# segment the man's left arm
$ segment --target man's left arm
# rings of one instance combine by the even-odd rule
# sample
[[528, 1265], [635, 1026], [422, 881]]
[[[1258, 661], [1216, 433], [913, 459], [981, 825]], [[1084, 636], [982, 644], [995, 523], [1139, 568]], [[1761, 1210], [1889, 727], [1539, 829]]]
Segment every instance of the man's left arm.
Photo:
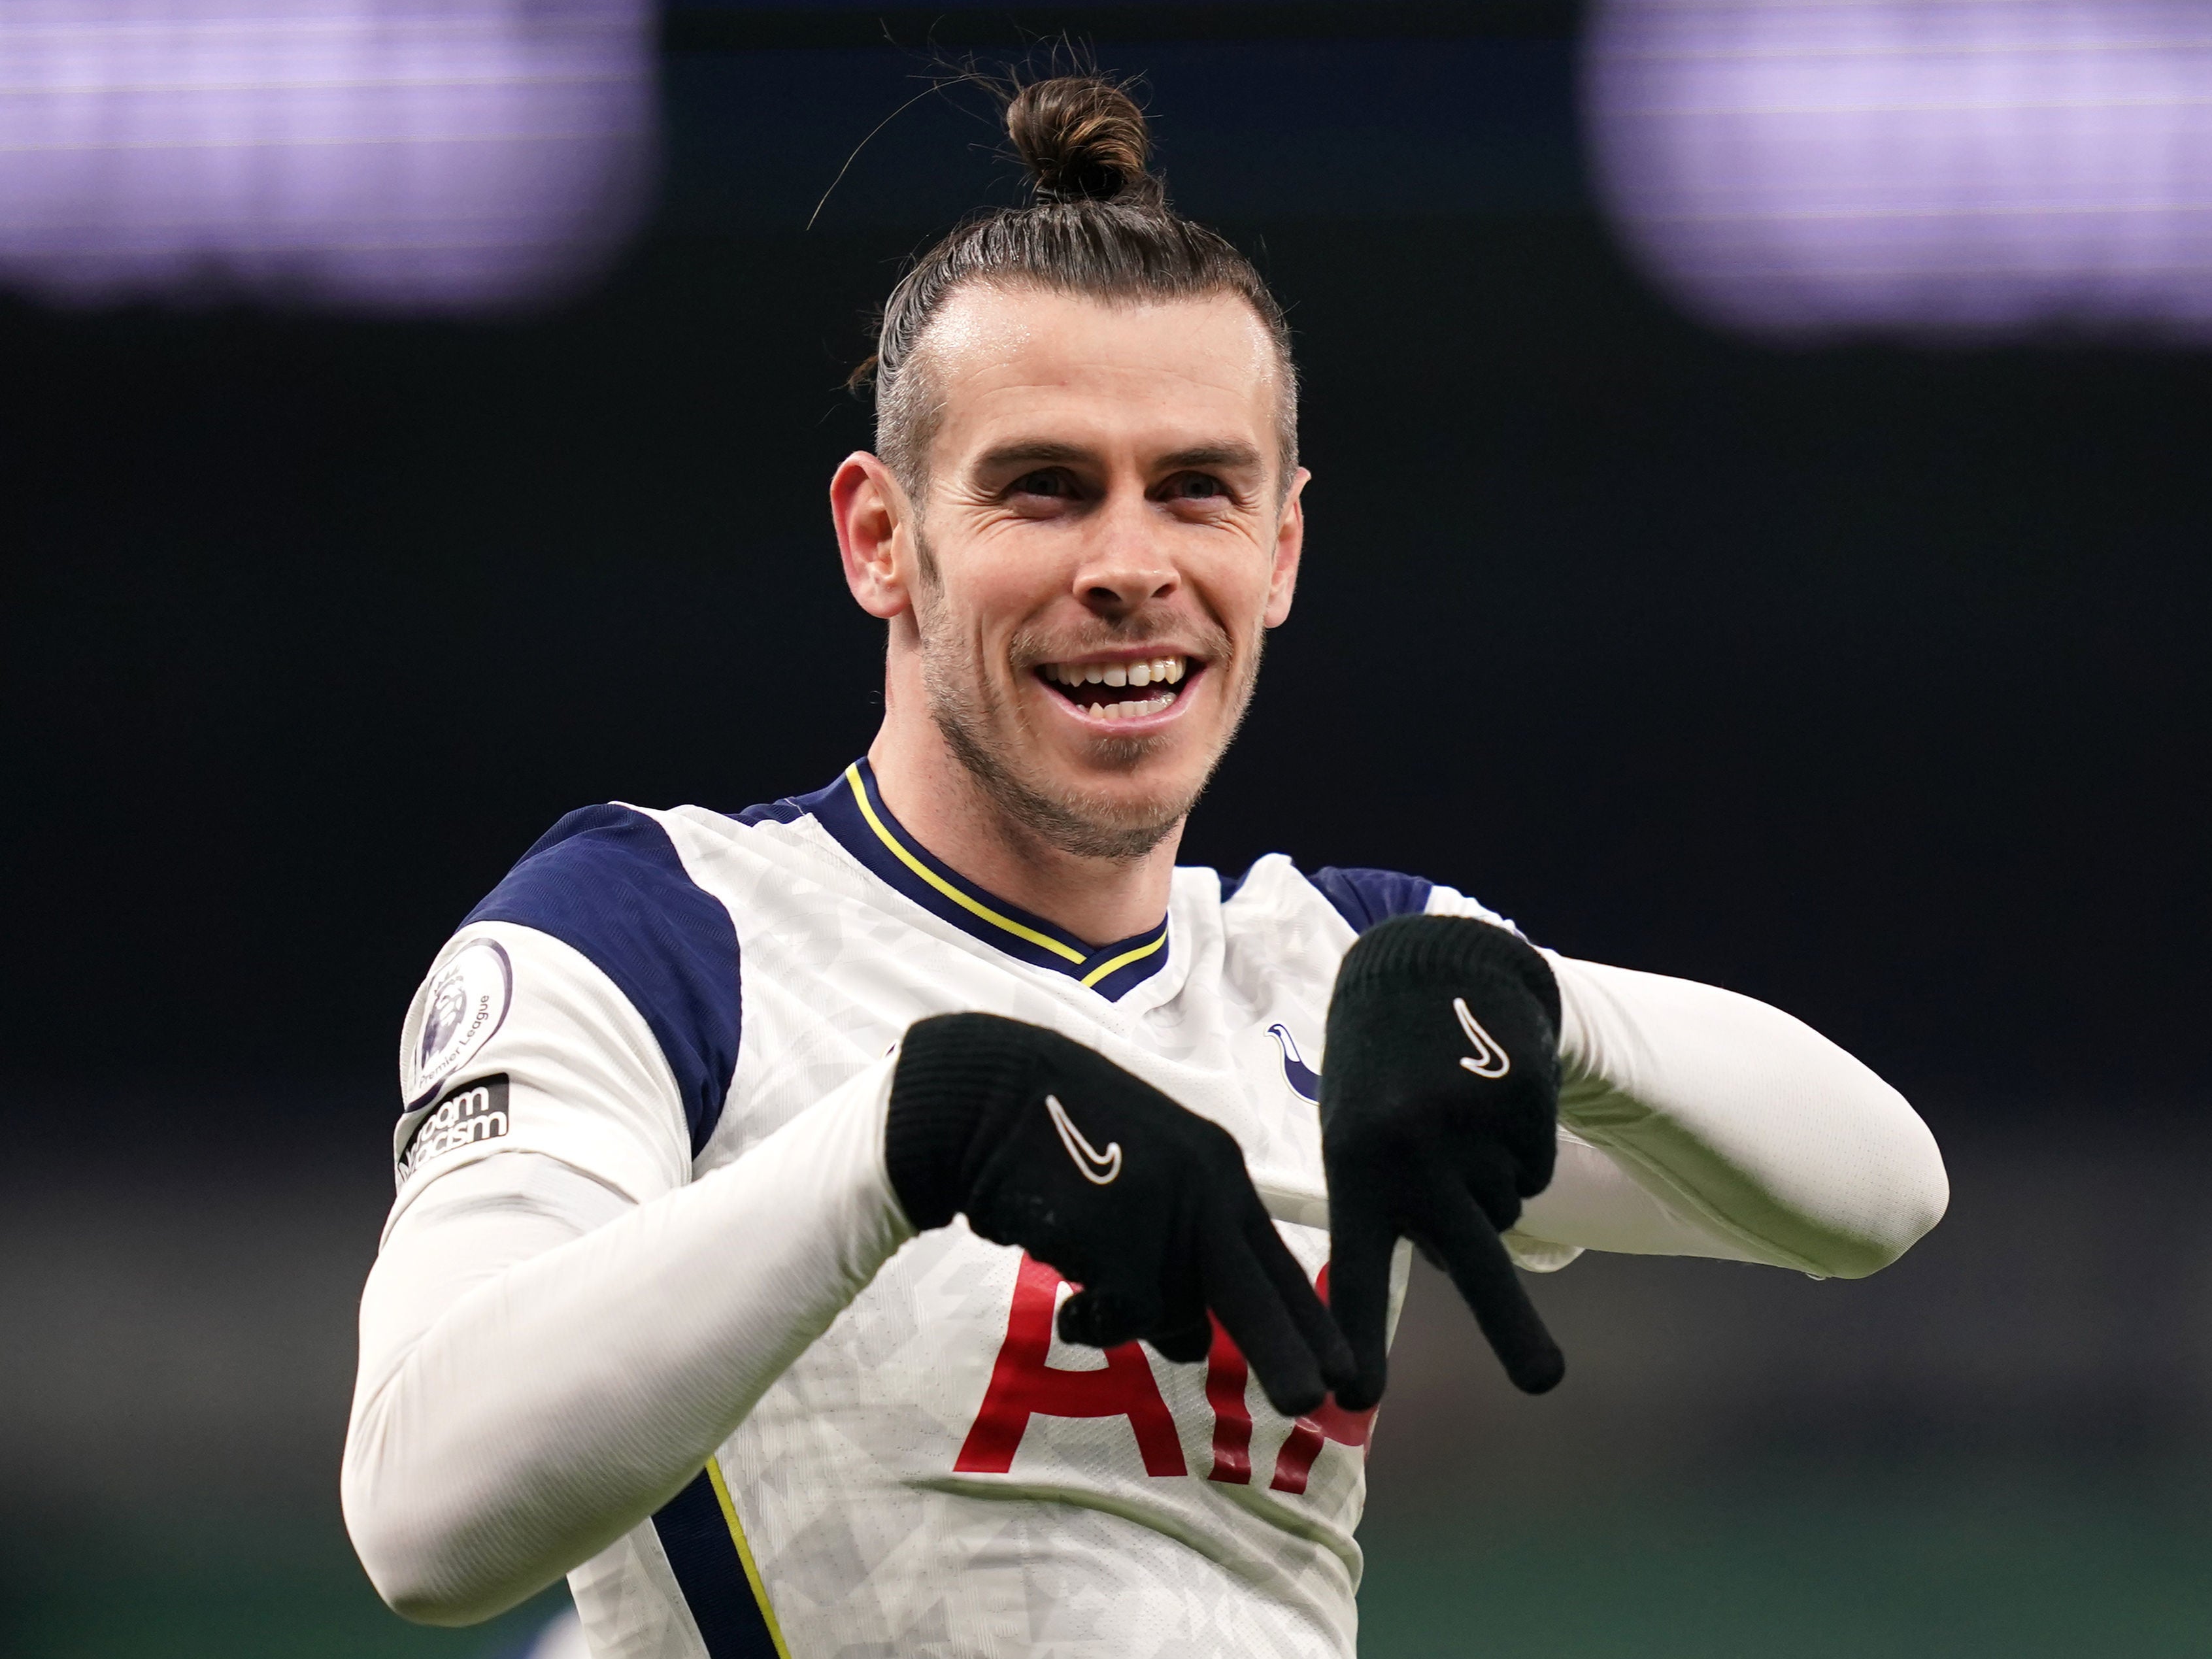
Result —
[[1320, 1109], [1331, 1213], [1332, 1307], [1354, 1352], [1357, 1376], [1338, 1403], [1359, 1410], [1380, 1398], [1386, 1381], [1389, 1266], [1397, 1240], [1407, 1237], [1449, 1273], [1516, 1385], [1538, 1394], [1557, 1384], [1565, 1363], [1512, 1267], [1560, 1267], [1581, 1249], [1713, 1255], [1783, 1265], [1821, 1276], [1864, 1276], [1895, 1259], [1942, 1217], [1948, 1187], [1931, 1135], [1904, 1100], [1867, 1068], [1800, 1022], [1752, 1000], [1687, 981], [1572, 961], [1539, 951], [1498, 919], [1438, 910], [1384, 920], [1364, 933], [1340, 964], [1329, 1008]]
[[1893, 1262], [1941, 1219], [1949, 1199], [1947, 1175], [1932, 1133], [1900, 1094], [1862, 1062], [1801, 1021], [1749, 997], [1694, 982], [1546, 953], [1559, 995], [1559, 1151], [1551, 1185], [1526, 1203], [1507, 1243], [1527, 1266], [1559, 1266], [1577, 1249], [1720, 1257], [1791, 1267], [1823, 1277], [1860, 1278]]

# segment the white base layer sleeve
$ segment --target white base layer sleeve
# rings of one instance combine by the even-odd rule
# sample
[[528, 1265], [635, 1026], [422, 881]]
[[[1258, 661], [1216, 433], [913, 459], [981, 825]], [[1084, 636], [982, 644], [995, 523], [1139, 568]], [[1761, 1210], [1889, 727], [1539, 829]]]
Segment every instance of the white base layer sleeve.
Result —
[[1553, 1185], [1529, 1203], [1509, 1242], [1524, 1267], [1562, 1267], [1583, 1248], [1624, 1253], [1703, 1255], [1792, 1267], [1820, 1277], [1860, 1278], [1893, 1262], [1940, 1220], [1948, 1202], [1948, 1177], [1932, 1133], [1902, 1097], [1863, 1063], [1798, 1020], [1755, 1000], [1692, 981], [1559, 957], [1548, 953], [1562, 995], [1561, 1146]]
[[[410, 1617], [453, 1625], [489, 1617], [550, 1583], [650, 1515], [690, 1478], [781, 1372], [823, 1332], [910, 1234], [884, 1170], [883, 1127], [893, 1060], [886, 1058], [728, 1166], [642, 1203], [539, 1151], [501, 1152], [430, 1180], [393, 1223], [362, 1304], [362, 1362], [342, 1480], [347, 1524], [377, 1589]], [[1858, 1061], [1796, 1020], [1749, 999], [1687, 981], [1553, 957], [1563, 1000], [1562, 1140], [1556, 1178], [1507, 1238], [1526, 1267], [1560, 1267], [1583, 1249], [1723, 1257], [1851, 1277], [1893, 1261], [1941, 1218], [1948, 1188], [1933, 1138], [1901, 1097]]]
[[893, 1060], [887, 1057], [732, 1164], [641, 1206], [540, 1153], [505, 1153], [441, 1178], [399, 1218], [369, 1279], [361, 1310], [362, 1358], [341, 1484], [347, 1526], [370, 1577], [387, 1602], [409, 1617], [444, 1625], [476, 1622], [520, 1601], [625, 1533], [677, 1493], [780, 1374], [823, 1332], [911, 1233], [884, 1169], [883, 1130]]

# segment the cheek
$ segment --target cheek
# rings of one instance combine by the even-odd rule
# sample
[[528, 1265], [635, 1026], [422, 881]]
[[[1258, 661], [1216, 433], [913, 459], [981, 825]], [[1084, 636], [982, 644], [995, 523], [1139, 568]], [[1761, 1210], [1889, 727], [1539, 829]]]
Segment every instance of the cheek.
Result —
[[1203, 597], [1207, 607], [1232, 634], [1241, 635], [1261, 626], [1270, 602], [1273, 562], [1267, 553], [1240, 539], [1236, 547], [1194, 563], [1187, 573], [1191, 584]]
[[1050, 548], [1036, 544], [1037, 538], [987, 538], [940, 562], [944, 601], [964, 630], [994, 637], [1005, 635], [1047, 608], [1066, 587], [1066, 575]]

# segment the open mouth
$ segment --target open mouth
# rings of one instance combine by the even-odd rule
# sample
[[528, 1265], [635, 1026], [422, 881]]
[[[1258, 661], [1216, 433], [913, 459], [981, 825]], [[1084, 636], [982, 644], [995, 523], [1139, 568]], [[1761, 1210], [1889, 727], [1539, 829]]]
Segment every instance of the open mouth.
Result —
[[1036, 674], [1048, 688], [1093, 718], [1109, 720], [1139, 719], [1164, 712], [1182, 695], [1205, 665], [1181, 654], [1164, 654], [1152, 658], [1132, 660], [1046, 663], [1036, 667]]

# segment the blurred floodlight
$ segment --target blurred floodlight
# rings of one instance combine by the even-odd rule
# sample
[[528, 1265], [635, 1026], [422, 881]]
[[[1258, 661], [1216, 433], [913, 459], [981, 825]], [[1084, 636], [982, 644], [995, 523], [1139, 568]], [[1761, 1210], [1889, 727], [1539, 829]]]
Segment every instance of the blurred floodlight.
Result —
[[0, 0], [0, 282], [67, 301], [97, 302], [167, 293], [237, 295], [368, 311], [469, 311], [530, 303], [571, 289], [601, 267], [638, 220], [650, 182], [654, 125], [651, 19], [645, 0]]
[[1602, 0], [1589, 32], [1584, 99], [1601, 189], [1633, 247], [1665, 284], [1700, 315], [1758, 334], [1816, 336], [1848, 332], [1991, 337], [2054, 327], [2212, 340], [2212, 4], [2201, 0], [2063, 3], [1981, 0]]

